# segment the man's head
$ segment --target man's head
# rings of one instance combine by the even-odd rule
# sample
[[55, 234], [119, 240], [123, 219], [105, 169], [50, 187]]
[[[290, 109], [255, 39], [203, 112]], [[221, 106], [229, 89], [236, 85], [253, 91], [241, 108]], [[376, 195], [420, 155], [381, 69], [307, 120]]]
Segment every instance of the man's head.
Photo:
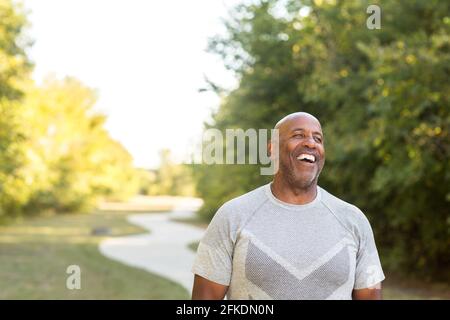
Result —
[[[296, 112], [288, 115], [282, 119], [275, 125], [275, 129], [279, 129], [279, 169], [275, 177], [277, 179], [282, 179], [288, 184], [294, 188], [301, 189], [308, 189], [316, 185], [320, 173], [324, 165], [325, 159], [324, 140], [320, 123], [317, 118], [308, 113], [302, 112]], [[271, 148], [276, 147], [272, 145]]]

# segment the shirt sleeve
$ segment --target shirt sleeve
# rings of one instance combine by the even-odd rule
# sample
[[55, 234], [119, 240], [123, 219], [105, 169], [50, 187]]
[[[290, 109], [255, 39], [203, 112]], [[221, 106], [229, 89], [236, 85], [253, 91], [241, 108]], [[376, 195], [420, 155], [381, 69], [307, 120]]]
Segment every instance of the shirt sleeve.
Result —
[[222, 206], [217, 212], [210, 223], [198, 247], [196, 257], [191, 271], [195, 274], [214, 282], [227, 286], [230, 284], [232, 269], [232, 259], [234, 247], [234, 244], [230, 219], [230, 213], [226, 206]]
[[355, 280], [354, 289], [361, 289], [368, 288], [377, 284], [384, 280], [385, 278], [377, 250], [372, 229], [369, 222], [366, 217], [362, 215], [363, 218], [359, 226], [360, 232], [360, 241], [356, 261]]

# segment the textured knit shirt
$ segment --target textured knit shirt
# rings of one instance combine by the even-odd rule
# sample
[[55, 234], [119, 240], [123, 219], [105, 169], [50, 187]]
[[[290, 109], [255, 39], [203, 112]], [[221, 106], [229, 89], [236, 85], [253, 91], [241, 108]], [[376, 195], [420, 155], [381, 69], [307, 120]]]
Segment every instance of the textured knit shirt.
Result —
[[214, 282], [228, 286], [227, 299], [352, 299], [352, 290], [367, 288], [381, 282], [384, 277], [372, 230], [367, 218], [357, 207], [341, 200], [319, 187], [316, 198], [311, 202], [303, 205], [297, 205], [286, 203], [276, 198], [267, 184], [239, 197], [226, 202], [216, 213], [199, 245], [192, 272]]

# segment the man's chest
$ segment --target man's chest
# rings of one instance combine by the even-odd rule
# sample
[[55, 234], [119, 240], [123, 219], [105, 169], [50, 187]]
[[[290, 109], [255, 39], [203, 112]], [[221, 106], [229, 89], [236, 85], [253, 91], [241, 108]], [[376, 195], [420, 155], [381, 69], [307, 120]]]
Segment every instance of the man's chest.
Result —
[[233, 277], [252, 292], [258, 297], [278, 299], [326, 299], [342, 287], [351, 288], [353, 285], [357, 246], [349, 233], [333, 223], [329, 224], [320, 221], [320, 225], [303, 225], [299, 223], [294, 223], [282, 225], [278, 222], [266, 225], [249, 225], [240, 232], [235, 248], [233, 258]]

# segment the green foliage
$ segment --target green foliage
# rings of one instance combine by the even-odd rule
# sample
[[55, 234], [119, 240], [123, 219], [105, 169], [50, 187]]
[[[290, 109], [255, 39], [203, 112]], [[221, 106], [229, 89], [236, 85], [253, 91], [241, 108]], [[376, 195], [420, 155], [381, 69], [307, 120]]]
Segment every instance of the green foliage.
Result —
[[0, 98], [10, 100], [17, 100], [22, 94], [20, 87], [21, 82], [31, 69], [31, 63], [26, 55], [25, 50], [30, 46], [31, 42], [26, 36], [26, 29], [28, 25], [23, 8], [14, 1], [10, 0], [0, 0]]
[[0, 0], [0, 221], [5, 220], [6, 216], [14, 216], [20, 213], [19, 207], [27, 201], [27, 192], [24, 180], [20, 171], [24, 160], [24, 154], [21, 142], [24, 138], [20, 128], [20, 117], [21, 107], [18, 100], [21, 96], [20, 85], [27, 76], [31, 65], [25, 54], [25, 50], [29, 44], [24, 37], [24, 30], [26, 26], [26, 19], [21, 9], [10, 0]]
[[[239, 87], [225, 97], [210, 126], [220, 128], [271, 128], [282, 117], [290, 112], [305, 111], [314, 114], [321, 120], [324, 129], [327, 161], [319, 182], [325, 188], [342, 198], [359, 206], [371, 220], [385, 265], [388, 269], [449, 280], [450, 222], [449, 212], [450, 198], [450, 138], [449, 70], [450, 66], [450, 3], [443, 1], [418, 0], [401, 2], [392, 0], [380, 1], [290, 1], [284, 3], [274, 1], [262, 1], [256, 4], [238, 6], [227, 24], [228, 36], [212, 38], [210, 49], [222, 56], [227, 67], [233, 70], [240, 80]], [[197, 191], [206, 202], [200, 213], [209, 219], [224, 201], [250, 190], [268, 180], [251, 166], [204, 166], [196, 168]], [[366, 29], [366, 9], [369, 4], [379, 4], [382, 9], [381, 30]]]
[[191, 170], [189, 166], [185, 164], [177, 164], [172, 161], [170, 150], [166, 149], [160, 151], [160, 164], [157, 170], [148, 170], [140, 169], [140, 193], [147, 195], [162, 195], [185, 196], [194, 196], [195, 192], [195, 188]]
[[42, 87], [36, 87], [28, 76], [32, 66], [25, 53], [31, 42], [26, 37], [27, 21], [22, 9], [17, 3], [9, 0], [0, 0], [0, 223], [22, 214], [38, 213], [43, 210], [62, 211], [85, 211], [91, 208], [100, 197], [119, 199], [132, 195], [137, 191], [138, 185], [137, 175], [132, 165], [132, 158], [124, 148], [110, 137], [104, 127], [105, 117], [92, 111], [96, 98], [95, 92], [73, 79], [68, 78], [62, 81], [49, 79]]
[[119, 199], [133, 194], [137, 191], [138, 183], [137, 176], [132, 166], [132, 158], [120, 144], [110, 138], [103, 126], [105, 120], [104, 116], [93, 112], [92, 108], [96, 99], [95, 93], [74, 79], [68, 78], [62, 81], [49, 79], [42, 87], [28, 88], [25, 103], [24, 122], [26, 126], [24, 131], [27, 138], [25, 147], [27, 156], [27, 162], [23, 172], [31, 190], [30, 198], [27, 203], [27, 209], [52, 209], [60, 212], [67, 211], [84, 211], [92, 208], [98, 196]]

